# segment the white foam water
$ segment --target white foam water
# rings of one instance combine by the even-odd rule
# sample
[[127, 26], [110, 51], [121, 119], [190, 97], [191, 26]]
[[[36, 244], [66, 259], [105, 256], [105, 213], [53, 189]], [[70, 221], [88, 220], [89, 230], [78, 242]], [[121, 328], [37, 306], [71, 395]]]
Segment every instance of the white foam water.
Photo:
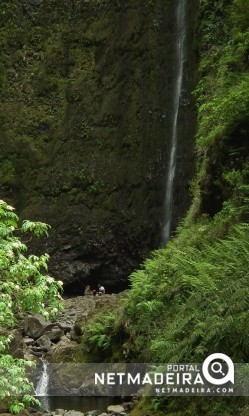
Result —
[[166, 193], [164, 203], [164, 219], [162, 231], [162, 243], [164, 244], [168, 241], [170, 237], [172, 217], [173, 195], [173, 188], [175, 175], [177, 150], [178, 134], [178, 119], [183, 80], [183, 68], [186, 51], [185, 41], [186, 33], [186, 8], [187, 0], [178, 0], [176, 12], [176, 64], [177, 72], [174, 89], [173, 113], [173, 117], [171, 141], [170, 145], [171, 147], [169, 161], [169, 165], [166, 184]]
[[43, 396], [47, 396], [48, 390], [49, 377], [48, 372], [48, 364], [46, 360], [42, 359], [42, 371], [41, 376], [38, 382], [37, 386], [35, 390], [35, 395], [38, 396], [42, 397]]

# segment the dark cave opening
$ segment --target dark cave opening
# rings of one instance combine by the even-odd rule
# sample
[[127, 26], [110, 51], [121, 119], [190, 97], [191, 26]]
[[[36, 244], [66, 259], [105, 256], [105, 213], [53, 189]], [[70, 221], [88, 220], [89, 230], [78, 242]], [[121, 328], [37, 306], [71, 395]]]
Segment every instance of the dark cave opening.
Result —
[[106, 294], [110, 294], [114, 293], [115, 294], [123, 291], [129, 289], [130, 283], [128, 279], [121, 279], [117, 282], [112, 282], [108, 280], [98, 272], [92, 272], [88, 277], [80, 280], [77, 280], [70, 284], [64, 285], [64, 290], [63, 295], [67, 297], [83, 296], [86, 285], [90, 285], [91, 290], [97, 290], [99, 284], [103, 285], [106, 291]]

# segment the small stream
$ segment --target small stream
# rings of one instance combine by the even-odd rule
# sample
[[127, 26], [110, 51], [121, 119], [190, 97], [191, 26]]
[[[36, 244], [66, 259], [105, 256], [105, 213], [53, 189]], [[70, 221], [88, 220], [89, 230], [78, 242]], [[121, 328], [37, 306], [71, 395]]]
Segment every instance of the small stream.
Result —
[[46, 411], [53, 411], [57, 409], [72, 410], [83, 412], [87, 412], [93, 410], [106, 411], [107, 407], [114, 404], [120, 404], [123, 400], [119, 397], [95, 397], [63, 396], [52, 396], [48, 395], [49, 385], [48, 362], [43, 358], [41, 358], [42, 367], [41, 368], [41, 374], [36, 387], [35, 392], [35, 396], [40, 402], [42, 406], [41, 410]]
[[39, 380], [36, 388], [35, 391], [36, 396], [43, 397], [47, 397], [49, 379], [48, 370], [48, 362], [43, 358], [41, 359], [42, 363], [42, 369], [41, 376]]

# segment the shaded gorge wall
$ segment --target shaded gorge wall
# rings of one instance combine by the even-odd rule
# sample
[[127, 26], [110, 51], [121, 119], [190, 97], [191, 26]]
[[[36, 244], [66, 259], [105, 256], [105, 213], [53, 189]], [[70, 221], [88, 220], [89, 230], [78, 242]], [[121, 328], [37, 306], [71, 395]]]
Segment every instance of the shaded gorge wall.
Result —
[[[1, 66], [0, 145], [1, 160], [0, 177], [1, 197], [14, 204], [23, 217], [47, 222], [52, 225], [50, 238], [39, 243], [31, 242], [33, 249], [45, 249], [51, 256], [51, 273], [65, 281], [66, 292], [70, 294], [80, 293], [86, 283], [104, 283], [108, 290], [121, 290], [127, 286], [127, 276], [152, 249], [160, 246], [163, 215], [163, 203], [168, 160], [172, 114], [174, 67], [174, 12], [175, 2], [167, 0], [90, 1], [64, 0], [14, 0], [2, 2]], [[196, 0], [188, 2], [188, 32], [189, 56], [184, 65], [184, 86], [179, 117], [179, 137], [174, 195], [173, 229], [186, 211], [189, 201], [188, 182], [193, 173], [193, 143], [195, 116], [191, 94], [196, 75], [195, 32]]]

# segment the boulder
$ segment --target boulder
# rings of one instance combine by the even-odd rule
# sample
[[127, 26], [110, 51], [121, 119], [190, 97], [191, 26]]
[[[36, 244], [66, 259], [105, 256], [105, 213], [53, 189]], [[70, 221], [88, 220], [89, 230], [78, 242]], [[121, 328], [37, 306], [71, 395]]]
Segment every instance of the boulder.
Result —
[[50, 340], [55, 342], [60, 340], [64, 334], [64, 331], [60, 328], [57, 326], [56, 326], [51, 329], [46, 329], [44, 333]]
[[45, 329], [48, 325], [48, 322], [46, 322], [43, 316], [37, 314], [35, 315], [26, 317], [24, 320], [24, 334], [28, 336], [35, 339], [39, 338], [43, 333]]
[[71, 411], [66, 411], [64, 414], [64, 416], [84, 416], [84, 413], [78, 411], [70, 410]]
[[59, 342], [55, 345], [53, 345], [48, 354], [48, 358], [50, 362], [60, 363], [61, 362], [80, 362], [82, 354], [81, 347], [78, 343], [69, 339], [64, 335]]
[[71, 322], [65, 322], [61, 321], [63, 322], [59, 322], [55, 323], [59, 326], [58, 327], [62, 329], [64, 333], [68, 332], [72, 329], [72, 325], [73, 326]]
[[119, 405], [110, 405], [109, 407], [108, 405], [107, 411], [110, 413], [115, 413], [113, 414], [118, 415], [125, 411], [123, 406]]
[[43, 357], [44, 352], [43, 354], [43, 352], [35, 351], [34, 354], [36, 357]]
[[27, 361], [34, 361], [39, 362], [39, 360], [37, 356], [32, 352], [30, 350], [26, 349], [24, 352], [24, 359]]
[[125, 411], [129, 411], [133, 409], [134, 405], [134, 403], [132, 402], [126, 402], [122, 403], [123, 408], [124, 406]]
[[34, 339], [29, 337], [25, 337], [24, 336], [23, 341], [26, 346], [30, 346], [34, 344]]
[[42, 349], [43, 351], [48, 352], [50, 349], [52, 345], [52, 343], [48, 336], [47, 335], [43, 335], [36, 341], [36, 345]]
[[58, 415], [59, 416], [63, 416], [64, 415], [66, 411], [63, 409], [56, 409], [53, 413], [57, 416]]
[[70, 339], [79, 343], [81, 343], [81, 338], [74, 329], [74, 331], [73, 329], [70, 333]]
[[16, 329], [15, 328], [12, 332], [11, 330], [11, 334], [13, 338], [10, 344], [9, 351], [14, 358], [24, 358], [24, 354], [23, 349], [24, 351], [23, 337], [21, 333]]
[[79, 317], [86, 318], [95, 309], [96, 301], [96, 300], [93, 296], [89, 297], [81, 296], [79, 296], [75, 298], [67, 299], [65, 302], [65, 311], [67, 311], [67, 316], [74, 317], [74, 323]]

